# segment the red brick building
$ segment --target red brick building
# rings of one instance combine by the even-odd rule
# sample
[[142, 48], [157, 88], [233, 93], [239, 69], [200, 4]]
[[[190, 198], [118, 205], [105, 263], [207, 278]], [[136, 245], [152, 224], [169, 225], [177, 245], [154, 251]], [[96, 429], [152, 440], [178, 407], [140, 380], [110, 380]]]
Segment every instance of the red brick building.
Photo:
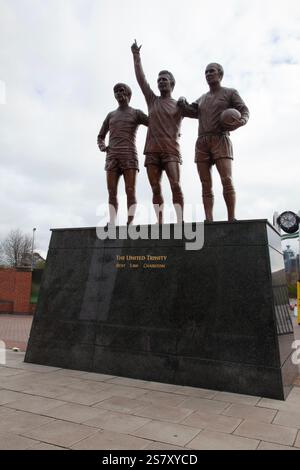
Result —
[[27, 268], [8, 269], [4, 268], [0, 268], [0, 313], [16, 313], [25, 314], [32, 313], [32, 308], [30, 302], [32, 278], [32, 272]]

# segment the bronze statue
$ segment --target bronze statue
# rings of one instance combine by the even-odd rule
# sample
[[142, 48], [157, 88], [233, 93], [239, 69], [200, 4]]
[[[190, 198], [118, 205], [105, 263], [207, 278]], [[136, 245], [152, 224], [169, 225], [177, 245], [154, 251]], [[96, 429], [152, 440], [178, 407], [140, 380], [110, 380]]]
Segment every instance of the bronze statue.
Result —
[[[246, 124], [249, 118], [249, 111], [247, 107], [236, 90], [230, 88], [222, 87], [221, 83], [224, 73], [223, 68], [220, 64], [212, 63], [206, 67], [205, 74], [207, 82], [209, 86], [209, 92], [203, 95], [190, 106], [184, 98], [180, 98], [177, 105], [186, 112], [189, 117], [199, 118], [198, 137], [195, 150], [195, 160], [198, 172], [202, 185], [202, 195], [206, 221], [213, 221], [213, 210], [214, 198], [212, 188], [212, 166], [215, 164], [220, 176], [223, 187], [223, 195], [227, 207], [228, 217], [228, 221], [235, 221], [235, 205], [236, 199], [235, 192], [232, 180], [232, 165], [233, 155], [232, 144], [228, 133]], [[240, 117], [233, 118], [231, 124], [227, 124], [221, 120], [223, 111], [229, 108], [234, 108], [240, 112]]]
[[[136, 197], [135, 192], [137, 171], [139, 171], [137, 150], [135, 141], [137, 128], [141, 124], [148, 126], [148, 117], [141, 110], [135, 109], [129, 106], [132, 93], [129, 86], [122, 83], [118, 83], [113, 87], [114, 95], [119, 105], [117, 109], [109, 113], [103, 123], [98, 135], [98, 144], [100, 151], [107, 152], [105, 168], [107, 175], [107, 185], [109, 196], [109, 205], [110, 223], [114, 225], [118, 209], [117, 189], [120, 176], [123, 174], [127, 199], [128, 216], [127, 221], [128, 225], [133, 222], [136, 205]], [[109, 131], [109, 145], [105, 146], [105, 137]]]
[[148, 104], [149, 123], [144, 152], [148, 178], [152, 189], [154, 207], [158, 223], [163, 223], [163, 198], [161, 188], [161, 181], [163, 169], [166, 173], [171, 187], [173, 202], [177, 217], [177, 222], [183, 221], [183, 210], [184, 202], [183, 195], [180, 184], [180, 165], [182, 162], [178, 140], [180, 135], [180, 130], [181, 122], [185, 114], [185, 109], [177, 106], [177, 101], [171, 97], [175, 84], [175, 80], [171, 72], [163, 70], [159, 73], [157, 81], [160, 96], [157, 96], [152, 90], [145, 77], [141, 63], [140, 52], [141, 46], [137, 46], [136, 39], [131, 48], [133, 55], [136, 78]]

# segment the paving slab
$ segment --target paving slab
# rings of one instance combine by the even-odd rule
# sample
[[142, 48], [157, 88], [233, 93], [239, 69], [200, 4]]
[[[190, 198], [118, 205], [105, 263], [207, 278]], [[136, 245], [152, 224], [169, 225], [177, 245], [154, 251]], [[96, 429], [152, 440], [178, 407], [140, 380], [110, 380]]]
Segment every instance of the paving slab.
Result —
[[196, 410], [215, 414], [219, 414], [225, 411], [225, 409], [229, 407], [230, 405], [231, 404], [225, 402], [214, 400], [205, 399], [192, 397], [185, 400], [180, 404], [184, 408], [189, 408], [192, 410], [196, 411]]
[[297, 434], [297, 429], [273, 424], [269, 424], [260, 422], [253, 420], [246, 420], [235, 430], [234, 434], [245, 437], [253, 438], [266, 441], [271, 442], [278, 444], [289, 445], [293, 445]]
[[35, 441], [31, 439], [11, 433], [0, 433], [0, 450], [26, 450], [31, 448], [35, 445]]
[[200, 433], [199, 433], [197, 437], [190, 442], [187, 446], [189, 449], [202, 450], [253, 450], [257, 448], [260, 440], [251, 439], [218, 432], [208, 431], [206, 430]]
[[2, 366], [1, 368], [0, 366], [0, 379], [3, 377], [7, 377], [20, 376], [24, 375], [24, 371], [19, 369], [10, 368]]
[[84, 450], [90, 450], [94, 449], [99, 450], [138, 450], [145, 449], [149, 442], [149, 441], [132, 436], [114, 432], [106, 431], [101, 431], [86, 439], [82, 440], [75, 445], [72, 446], [73, 449]]
[[44, 414], [51, 417], [75, 423], [81, 423], [85, 422], [90, 419], [96, 418], [102, 415], [105, 411], [104, 409], [100, 409], [93, 407], [85, 406], [77, 404], [68, 404], [66, 403], [63, 405], [50, 410], [45, 411]]
[[66, 402], [71, 402], [80, 404], [85, 405], [93, 405], [112, 397], [111, 392], [107, 391], [100, 391], [96, 393], [94, 392], [90, 393], [85, 391], [79, 390], [65, 390], [58, 398]]
[[231, 403], [235, 403], [239, 404], [250, 405], [254, 406], [259, 402], [260, 398], [260, 397], [238, 394], [234, 393], [222, 392], [218, 392], [214, 397], [215, 400], [223, 401]]
[[2, 417], [8, 414], [11, 414], [15, 412], [15, 410], [8, 408], [7, 409], [4, 405], [0, 406], [0, 417]]
[[178, 406], [182, 406], [180, 405], [185, 401], [186, 397], [185, 395], [165, 392], [146, 390], [144, 394], [139, 397], [139, 401], [144, 402], [146, 402], [149, 406], [150, 404], [155, 405]]
[[0, 422], [0, 433], [4, 433], [6, 432], [18, 434], [37, 428], [40, 426], [54, 421], [52, 418], [38, 415], [31, 413], [24, 412], [20, 411], [13, 411], [13, 413], [2, 416]]
[[148, 381], [148, 387], [146, 387], [150, 390], [154, 390], [163, 392], [174, 393], [182, 393], [184, 386], [180, 385], [167, 384], [167, 383], [154, 382], [150, 381], [149, 383]]
[[82, 379], [98, 381], [103, 382], [109, 381], [111, 379], [116, 377], [116, 376], [90, 372], [84, 372], [81, 377]]
[[135, 379], [124, 377], [115, 377], [113, 378], [108, 380], [108, 382], [113, 384], [129, 386], [139, 388], [143, 388], [148, 389], [148, 386], [149, 382], [137, 379]]
[[7, 404], [6, 406], [13, 409], [26, 411], [38, 414], [43, 414], [51, 409], [56, 408], [64, 404], [64, 402], [54, 399], [47, 398], [38, 396], [28, 395], [20, 399], [18, 399]]
[[181, 392], [178, 389], [177, 393], [181, 393], [185, 395], [186, 396], [196, 397], [201, 398], [211, 399], [215, 398], [218, 392], [213, 390], [206, 389], [193, 387], [183, 386]]
[[234, 417], [246, 419], [253, 419], [257, 421], [263, 421], [261, 422], [271, 423], [276, 415], [278, 410], [246, 405], [237, 404], [233, 404], [223, 412], [224, 415]]
[[41, 382], [42, 378], [42, 374], [26, 372], [21, 375], [16, 375], [2, 378], [1, 381], [1, 387], [6, 389], [9, 390], [19, 391], [21, 392], [32, 385], [34, 383]]
[[124, 397], [112, 397], [110, 398], [102, 401], [94, 406], [96, 408], [100, 408], [112, 411], [116, 411], [130, 414], [139, 409], [143, 408], [145, 405], [145, 403], [140, 401], [136, 399], [132, 399]]
[[5, 405], [9, 403], [15, 402], [17, 400], [24, 398], [26, 398], [26, 395], [22, 393], [14, 391], [2, 389], [1, 391], [0, 389], [0, 405]]
[[173, 423], [178, 423], [191, 414], [192, 410], [184, 408], [172, 406], [167, 406], [163, 404], [154, 404], [141, 409], [134, 413], [136, 415], [153, 419], [167, 421]]
[[24, 389], [22, 393], [30, 395], [35, 395], [47, 398], [56, 398], [67, 393], [68, 389], [63, 385], [59, 385], [44, 383], [34, 383], [29, 386], [29, 387]]
[[174, 424], [158, 421], [152, 421], [133, 433], [134, 435], [139, 437], [144, 438], [155, 441], [163, 442], [169, 444], [184, 446], [190, 442], [201, 430], [192, 427], [186, 426], [179, 424]]
[[242, 423], [242, 419], [235, 418], [221, 415], [217, 415], [209, 413], [203, 412], [194, 412], [180, 423], [183, 424], [199, 428], [207, 429], [213, 431], [221, 432], [226, 433], [231, 433]]
[[115, 384], [111, 384], [111, 387], [106, 390], [111, 393], [112, 396], [118, 396], [130, 398], [134, 398], [133, 399], [142, 397], [146, 394], [147, 390], [134, 387], [127, 386]]
[[103, 413], [84, 422], [84, 424], [106, 430], [113, 431], [120, 433], [130, 433], [140, 428], [146, 424], [150, 422], [150, 420], [136, 416], [132, 416], [127, 414], [120, 413], [107, 411], [103, 411]]
[[39, 427], [37, 429], [23, 432], [23, 436], [62, 447], [70, 447], [80, 441], [98, 432], [95, 428], [90, 427], [83, 425], [68, 422], [59, 420], [55, 420], [55, 421]]
[[278, 411], [274, 420], [273, 421], [274, 424], [276, 424], [284, 426], [293, 427], [299, 429], [300, 429], [300, 412], [296, 412], [292, 413], [293, 412]]
[[268, 442], [261, 441], [257, 449], [258, 450], [269, 450], [273, 451], [282, 450], [298, 450], [298, 449], [294, 447], [281, 445]]

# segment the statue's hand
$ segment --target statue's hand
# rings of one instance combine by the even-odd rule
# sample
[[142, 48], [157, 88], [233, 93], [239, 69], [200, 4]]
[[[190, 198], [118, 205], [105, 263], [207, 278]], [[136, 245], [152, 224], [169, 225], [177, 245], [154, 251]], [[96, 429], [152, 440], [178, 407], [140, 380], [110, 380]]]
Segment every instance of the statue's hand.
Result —
[[178, 101], [177, 102], [177, 106], [181, 107], [181, 108], [187, 105], [188, 105], [187, 101], [185, 97], [179, 97]]
[[223, 124], [223, 126], [224, 130], [231, 131], [233, 131], [237, 129], [245, 124], [245, 122], [243, 118], [233, 118], [231, 124]]
[[139, 47], [136, 41], [136, 38], [135, 40], [131, 47], [131, 50], [133, 54], [139, 54], [140, 52], [140, 50], [142, 46], [141, 44]]
[[105, 144], [106, 143], [100, 142], [99, 144], [99, 148], [101, 152], [105, 152], [109, 149], [108, 148]]

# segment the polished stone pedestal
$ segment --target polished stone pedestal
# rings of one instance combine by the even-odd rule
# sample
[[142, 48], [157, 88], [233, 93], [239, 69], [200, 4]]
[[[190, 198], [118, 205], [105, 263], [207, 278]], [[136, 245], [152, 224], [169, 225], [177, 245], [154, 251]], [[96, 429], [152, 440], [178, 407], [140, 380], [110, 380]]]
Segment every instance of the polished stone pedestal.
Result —
[[[291, 361], [293, 332], [289, 309], [280, 236], [266, 220], [204, 223], [205, 246], [199, 250], [186, 250], [185, 238], [175, 239], [171, 225], [171, 239], [162, 239], [161, 233], [154, 239], [125, 239], [127, 227], [118, 228], [117, 239], [99, 240], [95, 228], [53, 230], [36, 313], [34, 319], [25, 361], [54, 366], [155, 381], [284, 399], [298, 371]], [[204, 228], [202, 224], [184, 224], [191, 230]]]

